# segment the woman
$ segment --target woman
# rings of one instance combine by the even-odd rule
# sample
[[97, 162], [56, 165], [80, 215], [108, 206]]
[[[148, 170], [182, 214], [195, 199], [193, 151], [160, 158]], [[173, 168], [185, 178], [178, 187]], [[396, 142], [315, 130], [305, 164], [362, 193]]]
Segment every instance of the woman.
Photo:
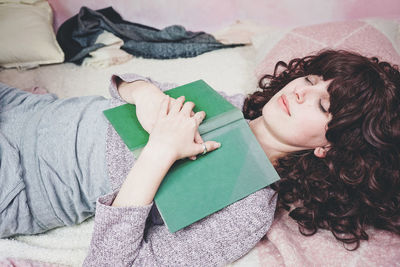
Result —
[[[275, 165], [282, 179], [273, 186], [279, 195], [278, 208], [292, 209], [290, 215], [299, 223], [300, 231], [306, 235], [313, 234], [320, 228], [330, 230], [340, 241], [358, 246], [360, 241], [368, 239], [367, 228], [372, 226], [399, 234], [399, 127], [400, 75], [397, 69], [387, 63], [343, 51], [324, 51], [317, 55], [293, 60], [287, 65], [282, 62], [277, 63], [274, 75], [265, 75], [260, 82], [261, 91], [254, 93], [245, 100], [243, 110], [246, 117], [251, 120], [249, 125], [269, 158]], [[260, 207], [270, 207], [269, 192], [264, 189], [175, 234], [170, 234], [152, 219], [147, 226], [143, 223], [151, 208], [153, 197], [167, 170], [176, 159], [195, 156], [203, 151], [193, 125], [198, 125], [204, 117], [200, 112], [190, 116], [193, 104], [183, 104], [183, 98], [168, 106], [168, 100], [163, 96], [152, 95], [146, 100], [146, 92], [140, 97], [134, 97], [142, 86], [121, 82], [120, 95], [128, 101], [136, 104], [141, 122], [150, 133], [150, 141], [118, 193], [100, 198], [91, 247], [85, 264], [90, 266], [112, 261], [129, 265], [219, 265], [240, 257], [260, 235], [249, 230], [253, 227], [266, 231], [269, 226], [269, 217], [262, 214]], [[162, 102], [158, 113], [148, 110], [149, 117], [139, 110], [148, 108], [150, 99]], [[208, 150], [216, 149], [219, 145], [211, 141], [205, 143]], [[173, 124], [183, 119], [191, 125], [185, 130], [181, 123]], [[244, 212], [252, 205], [256, 208], [253, 214]], [[244, 99], [236, 96], [229, 100], [239, 102]], [[229, 225], [238, 221], [238, 226], [234, 229]], [[160, 92], [154, 88], [155, 95]], [[243, 217], [248, 218], [243, 224]], [[245, 203], [250, 199], [252, 204]]]
[[[278, 191], [278, 208], [292, 208], [291, 215], [298, 223], [303, 234], [314, 234], [318, 228], [329, 229], [341, 241], [358, 245], [359, 241], [367, 238], [366, 229], [370, 226], [399, 233], [399, 114], [399, 71], [387, 63], [342, 51], [324, 51], [317, 55], [293, 60], [287, 65], [281, 62], [277, 64], [274, 74], [263, 77], [260, 82], [261, 92], [256, 92], [245, 100], [243, 96], [235, 96], [228, 99], [239, 105], [244, 102], [243, 110], [246, 117], [251, 120], [249, 125], [266, 154], [276, 167], [282, 179], [273, 188]], [[90, 201], [97, 194], [117, 190], [113, 193], [100, 197], [97, 204], [95, 227], [89, 254], [84, 265], [110, 264], [143, 266], [152, 265], [219, 265], [235, 260], [249, 251], [269, 229], [275, 208], [274, 190], [265, 188], [174, 234], [168, 232], [152, 203], [155, 192], [172, 163], [179, 158], [194, 157], [204, 151], [203, 141], [195, 130], [204, 117], [204, 113], [191, 113], [193, 104], [184, 102], [183, 98], [172, 100], [164, 96], [157, 87], [170, 88], [142, 78], [124, 76], [122, 80], [115, 77], [111, 90], [115, 97], [114, 105], [125, 101], [136, 104], [139, 119], [143, 127], [150, 132], [150, 138], [146, 148], [130, 170], [134, 160], [111, 127], [107, 129], [106, 156], [110, 183], [104, 182], [102, 189], [95, 183], [90, 184], [97, 190], [83, 190], [81, 196], [90, 195]], [[218, 148], [218, 144], [208, 140], [205, 144], [207, 152]], [[118, 185], [127, 177], [120, 190]], [[56, 209], [59, 218], [64, 213]], [[98, 120], [99, 130], [104, 123]]]

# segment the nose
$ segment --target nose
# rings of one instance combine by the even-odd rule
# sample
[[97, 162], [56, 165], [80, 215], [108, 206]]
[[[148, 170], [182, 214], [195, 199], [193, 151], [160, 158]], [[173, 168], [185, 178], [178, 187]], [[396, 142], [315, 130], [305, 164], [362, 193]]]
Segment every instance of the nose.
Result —
[[305, 100], [306, 93], [307, 89], [303, 88], [302, 88], [296, 87], [298, 88], [295, 88], [294, 92], [296, 100], [296, 102], [300, 104], [304, 102]]

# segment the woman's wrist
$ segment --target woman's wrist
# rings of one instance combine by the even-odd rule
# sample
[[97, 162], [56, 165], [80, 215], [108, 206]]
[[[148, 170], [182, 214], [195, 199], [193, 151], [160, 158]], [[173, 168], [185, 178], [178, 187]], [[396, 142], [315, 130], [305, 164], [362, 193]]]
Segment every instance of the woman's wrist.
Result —
[[154, 160], [164, 167], [171, 167], [176, 160], [177, 160], [177, 156], [175, 151], [165, 146], [162, 146], [162, 144], [157, 145], [150, 141], [145, 145], [145, 146], [142, 151], [142, 153], [146, 154], [151, 155]]
[[118, 86], [118, 91], [122, 99], [128, 103], [133, 104], [137, 104], [140, 99], [149, 95], [153, 95], [155, 96], [159, 95], [162, 96], [163, 94], [160, 89], [151, 83], [143, 80], [140, 80], [132, 82], [128, 82], [122, 81]]

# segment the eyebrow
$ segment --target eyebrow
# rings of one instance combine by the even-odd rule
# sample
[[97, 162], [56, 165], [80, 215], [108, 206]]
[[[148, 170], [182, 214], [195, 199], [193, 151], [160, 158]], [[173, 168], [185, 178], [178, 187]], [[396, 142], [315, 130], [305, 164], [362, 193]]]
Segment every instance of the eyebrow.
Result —
[[323, 80], [322, 76], [317, 75], [313, 75], [311, 76], [315, 77], [318, 82], [321, 82], [319, 81]]

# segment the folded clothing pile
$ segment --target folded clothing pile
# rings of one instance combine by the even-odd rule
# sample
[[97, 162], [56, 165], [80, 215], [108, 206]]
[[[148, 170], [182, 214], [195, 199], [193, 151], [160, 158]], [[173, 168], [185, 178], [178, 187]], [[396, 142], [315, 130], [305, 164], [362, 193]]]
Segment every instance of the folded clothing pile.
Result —
[[105, 31], [114, 35], [123, 41], [121, 49], [135, 56], [147, 58], [162, 59], [166, 59], [182, 57], [193, 57], [206, 52], [218, 49], [239, 46], [242, 44], [223, 44], [215, 39], [212, 35], [202, 32], [196, 32], [186, 31], [184, 27], [176, 25], [167, 27], [161, 30], [140, 24], [123, 20], [121, 16], [111, 7], [106, 8], [95, 11], [83, 6], [77, 14], [62, 24], [57, 33], [57, 40], [65, 54], [65, 61], [81, 64], [84, 58], [91, 52], [107, 45], [98, 41], [98, 37], [104, 33]]

